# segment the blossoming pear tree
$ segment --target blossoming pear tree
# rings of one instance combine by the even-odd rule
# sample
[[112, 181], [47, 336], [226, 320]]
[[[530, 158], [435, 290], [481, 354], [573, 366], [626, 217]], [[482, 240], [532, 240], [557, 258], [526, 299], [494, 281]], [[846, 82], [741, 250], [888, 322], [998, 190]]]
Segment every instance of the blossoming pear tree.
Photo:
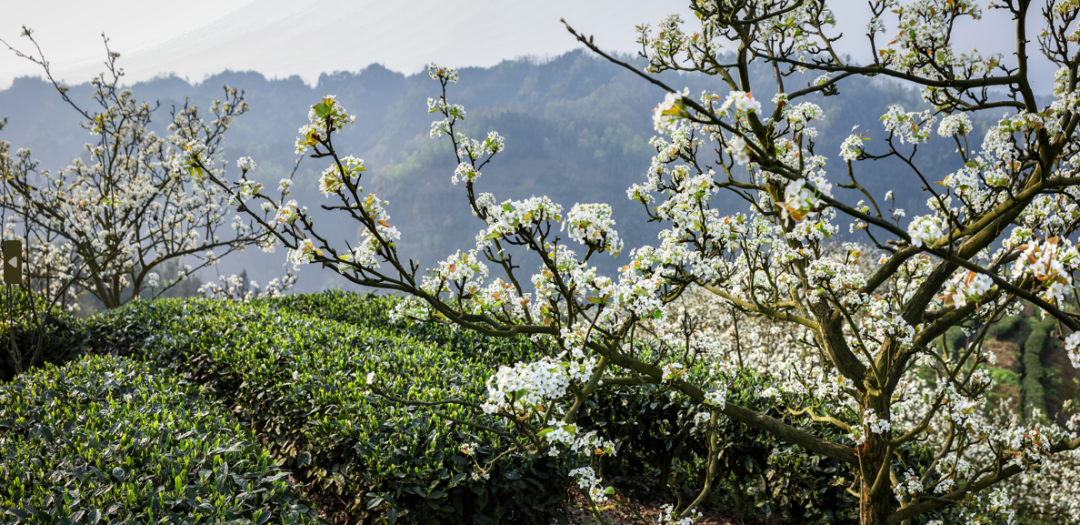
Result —
[[[406, 294], [395, 316], [449, 324], [493, 336], [530, 337], [547, 357], [501, 368], [490, 378], [487, 404], [473, 405], [475, 424], [511, 429], [527, 453], [616, 454], [619, 446], [576, 424], [580, 409], [597, 390], [663, 384], [697, 407], [713, 447], [721, 421], [738, 421], [846, 465], [861, 524], [897, 524], [953, 509], [974, 523], [1012, 511], [1003, 483], [1080, 447], [1075, 416], [1068, 425], [983, 417], [993, 355], [983, 346], [989, 326], [1027, 304], [1056, 319], [1073, 365], [1080, 366], [1080, 315], [1072, 276], [1080, 264], [1075, 242], [1080, 216], [1080, 146], [1077, 137], [1078, 3], [1053, 0], [1034, 13], [1031, 3], [1012, 0], [990, 4], [1016, 19], [1016, 62], [952, 49], [955, 23], [977, 25], [983, 10], [970, 0], [873, 0], [865, 38], [874, 60], [865, 64], [850, 62], [837, 52], [833, 12], [822, 0], [694, 1], [691, 6], [693, 30], [676, 14], [655, 29], [639, 27], [645, 72], [603, 52], [591, 39], [566, 28], [594, 52], [633, 71], [668, 94], [654, 112], [656, 155], [643, 180], [626, 191], [651, 219], [666, 225], [655, 244], [625, 249], [609, 205], [588, 202], [565, 208], [545, 197], [506, 201], [483, 191], [482, 171], [506, 146], [496, 131], [477, 139], [459, 132], [467, 111], [447, 97], [458, 73], [433, 64], [428, 71], [441, 89], [427, 104], [437, 116], [429, 135], [452, 142], [456, 167], [447, 170], [479, 224], [475, 247], [455, 252], [430, 270], [399, 254], [387, 202], [362, 187], [363, 160], [337, 152], [333, 139], [355, 121], [331, 94], [312, 106], [296, 149], [326, 163], [319, 189], [337, 202], [322, 207], [351, 217], [363, 228], [357, 244], [331, 242], [317, 233], [304, 206], [267, 196], [242, 174], [230, 185], [197, 154], [187, 161], [232, 195], [236, 203], [289, 248], [288, 260], [330, 269], [359, 284]], [[814, 123], [825, 116], [809, 95], [834, 95], [853, 76], [877, 76], [920, 87], [930, 109], [916, 111], [892, 105], [881, 119], [889, 138], [874, 148], [855, 129], [837, 153], [816, 150]], [[677, 330], [683, 324], [667, 322], [666, 306], [689, 289], [706, 290], [736, 316], [781, 329], [780, 344], [758, 344], [734, 331]], [[862, 186], [864, 160], [894, 157], [911, 168], [909, 186], [924, 187], [928, 212], [911, 217]], [[729, 400], [728, 387], [741, 373], [767, 362], [771, 386], [761, 393], [784, 415], [776, 417]], [[693, 94], [667, 85], [653, 75], [667, 70], [716, 75], [726, 90]], [[1058, 65], [1052, 102], [1039, 105], [1028, 60], [1037, 51]], [[919, 162], [918, 147], [932, 139], [955, 143], [959, 169], [949, 172]], [[690, 523], [714, 486], [716, 454], [711, 454], [700, 496], [662, 516], [664, 522]], [[1007, 111], [976, 145], [970, 114]], [[593, 470], [575, 470], [584, 493], [598, 500], [607, 496]], [[970, 343], [954, 354], [939, 342], [952, 326], [964, 329]], [[753, 85], [748, 64], [755, 60], [771, 65], [775, 77], [769, 85]], [[595, 257], [620, 256], [627, 260], [616, 275], [604, 275], [592, 264]], [[714, 195], [733, 191], [748, 203], [743, 210], [715, 208]], [[864, 237], [864, 246], [832, 242], [841, 227]], [[795, 72], [821, 75], [802, 89], [786, 85]], [[1028, 22], [1037, 16], [1045, 28], [1031, 48]], [[272, 221], [258, 217], [255, 202], [276, 212]], [[833, 188], [843, 187], [862, 197], [845, 199]], [[886, 34], [886, 18], [900, 31]]]
[[[256, 244], [271, 252], [276, 239], [235, 215], [230, 236], [219, 236], [228, 208], [228, 194], [206, 179], [207, 174], [222, 174], [221, 142], [234, 117], [248, 111], [242, 91], [224, 86], [225, 99], [214, 101], [209, 109], [214, 120], [205, 123], [197, 106], [188, 105], [172, 111], [168, 138], [147, 129], [158, 106], [136, 101], [131, 91], [118, 86], [124, 71], [115, 65], [119, 54], [108, 49], [107, 72], [91, 80], [98, 111], [85, 110], [68, 96], [69, 87], [56, 81], [29, 28], [23, 28], [23, 35], [31, 40], [39, 53], [28, 55], [11, 48], [17, 55], [37, 63], [65, 101], [86, 120], [80, 124], [96, 141], [86, 145], [89, 161], [77, 158], [69, 168], [57, 172], [39, 171], [28, 150], [21, 149], [12, 154], [7, 143], [0, 143], [0, 166], [4, 166], [0, 184], [0, 212], [5, 216], [3, 238], [25, 239], [27, 267], [32, 276], [48, 280], [74, 298], [78, 292], [88, 291], [108, 308], [116, 308], [149, 289], [155, 296], [163, 293], [196, 270], [211, 264], [229, 253]], [[193, 268], [188, 264], [176, 275], [159, 275], [160, 266], [189, 256], [201, 258], [202, 263]], [[256, 167], [250, 159], [240, 159], [237, 167], [246, 174]], [[79, 302], [70, 299], [68, 304], [75, 309]]]

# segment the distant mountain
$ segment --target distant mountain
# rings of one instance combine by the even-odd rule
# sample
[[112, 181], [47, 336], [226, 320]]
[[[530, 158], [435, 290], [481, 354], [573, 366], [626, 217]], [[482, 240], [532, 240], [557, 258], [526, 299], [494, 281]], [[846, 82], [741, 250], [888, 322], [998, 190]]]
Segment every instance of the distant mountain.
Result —
[[[656, 243], [657, 225], [647, 223], [640, 203], [627, 200], [625, 188], [644, 179], [653, 152], [647, 141], [654, 135], [650, 113], [665, 93], [626, 69], [576, 50], [548, 61], [507, 61], [490, 68], [461, 69], [459, 83], [450, 87], [449, 98], [468, 109], [463, 132], [478, 138], [495, 129], [505, 137], [507, 146], [485, 170], [477, 186], [500, 200], [546, 194], [568, 209], [577, 202], [607, 202], [613, 206], [618, 229], [630, 247]], [[346, 109], [357, 116], [357, 125], [334, 140], [341, 154], [363, 157], [369, 169], [361, 185], [390, 202], [391, 222], [404, 232], [399, 252], [428, 268], [458, 249], [469, 249], [482, 224], [469, 213], [463, 187], [450, 184], [455, 164], [449, 141], [428, 139], [431, 120], [424, 101], [438, 95], [438, 85], [424, 74], [405, 76], [375, 64], [359, 72], [323, 74], [314, 90], [297, 77], [269, 80], [257, 73], [226, 71], [195, 85], [172, 76], [131, 85], [137, 99], [161, 102], [158, 132], [163, 134], [169, 107], [182, 105], [185, 96], [204, 108], [221, 95], [221, 83], [244, 89], [252, 111], [238, 118], [226, 137], [226, 160], [251, 155], [259, 166], [252, 175], [272, 188], [290, 172], [296, 157], [293, 146], [297, 128], [305, 123], [308, 107], [325, 94], [335, 94]], [[63, 102], [52, 86], [36, 78], [20, 78], [8, 89], [0, 91], [0, 114], [11, 118], [0, 138], [32, 150], [42, 169], [61, 170], [80, 154], [87, 135], [77, 124], [80, 116]], [[837, 97], [809, 96], [826, 111], [826, 120], [815, 123], [819, 131], [816, 151], [828, 157], [834, 183], [849, 182], [838, 148], [855, 124], [870, 132], [869, 150], [880, 152], [886, 135], [878, 119], [890, 104], [899, 103], [909, 110], [923, 109], [918, 93], [881, 79], [860, 78], [841, 83]], [[926, 208], [922, 182], [897, 159], [855, 164], [858, 180], [880, 203], [887, 190], [896, 190], [896, 203], [911, 215]], [[317, 208], [332, 202], [318, 193], [318, 176], [327, 162], [307, 158], [301, 164], [292, 196], [313, 211], [319, 233], [328, 239], [353, 242], [358, 238], [357, 225]], [[271, 254], [252, 249], [223, 259], [218, 269], [224, 276], [246, 270], [260, 284], [283, 273], [284, 251]], [[959, 167], [953, 142], [936, 137], [921, 148], [916, 161], [931, 185]], [[659, 77], [674, 88], [726, 93], [728, 89], [718, 77], [668, 73]], [[314, 291], [330, 287], [357, 288], [329, 272], [309, 265], [299, 273], [298, 291]], [[758, 98], [770, 109], [774, 86], [771, 66], [752, 64]], [[737, 196], [721, 193], [716, 205], [726, 213], [747, 212], [747, 206]], [[89, 84], [72, 86], [72, 99], [91, 105]], [[805, 87], [813, 78], [795, 75], [784, 80], [788, 92]], [[611, 272], [628, 257], [624, 254], [617, 260], [601, 257], [601, 267]], [[978, 121], [971, 138], [977, 146], [990, 122]], [[217, 280], [213, 270], [202, 270], [202, 281]], [[846, 239], [846, 222], [840, 223]]]

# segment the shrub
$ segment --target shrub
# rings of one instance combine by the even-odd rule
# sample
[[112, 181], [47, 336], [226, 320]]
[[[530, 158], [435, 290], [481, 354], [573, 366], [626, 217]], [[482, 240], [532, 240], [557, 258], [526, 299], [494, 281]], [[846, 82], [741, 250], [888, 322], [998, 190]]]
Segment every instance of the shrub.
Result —
[[[784, 443], [768, 433], [723, 417], [720, 425], [719, 470], [714, 501], [738, 513], [765, 514], [771, 518], [796, 523], [836, 523], [857, 516], [857, 502], [846, 496], [845, 484], [837, 481], [844, 471], [841, 462]], [[696, 408], [662, 385], [643, 385], [633, 390], [601, 389], [590, 401], [588, 410], [583, 412], [580, 419], [586, 427], [600, 428], [606, 439], [621, 439], [618, 455], [607, 462], [604, 474], [634, 478], [653, 474], [655, 486], [689, 490], [702, 481], [709, 454], [705, 426], [695, 420]], [[783, 416], [757, 396], [768, 386], [760, 375], [747, 371], [730, 387], [731, 398], [775, 417]], [[825, 425], [817, 425], [816, 431], [834, 434], [838, 433]], [[681, 480], [676, 471], [685, 471]]]
[[991, 330], [991, 334], [998, 338], [1002, 338], [1007, 337], [1013, 334], [1014, 330], [1026, 328], [1027, 322], [1027, 317], [1023, 315], [1016, 315], [1003, 317]]
[[[13, 340], [21, 355], [21, 366], [23, 370], [48, 363], [60, 365], [78, 357], [82, 353], [87, 337], [86, 328], [81, 320], [57, 307], [53, 307], [47, 320], [43, 315], [49, 302], [39, 294], [16, 287], [10, 287], [0, 295], [13, 306], [11, 313], [6, 312], [7, 304], [0, 305], [4, 310], [0, 319], [0, 370], [0, 381], [10, 381], [16, 374], [17, 367], [10, 349]], [[41, 346], [38, 350], [39, 334]]]
[[1056, 324], [1054, 318], [1047, 318], [1034, 326], [1024, 344], [1023, 355], [1023, 370], [1022, 385], [1024, 400], [1024, 415], [1035, 417], [1036, 412], [1045, 414], [1046, 408], [1044, 389], [1041, 381], [1046, 376], [1041, 360], [1041, 356], [1048, 339], [1048, 334]]
[[[168, 368], [214, 392], [260, 435], [264, 445], [285, 465], [335, 499], [340, 498], [354, 517], [423, 523], [549, 523], [558, 516], [566, 491], [564, 464], [546, 457], [513, 456], [483, 477], [483, 460], [501, 455], [512, 443], [495, 432], [469, 427], [435, 415], [433, 409], [397, 405], [368, 391], [365, 374], [376, 373], [379, 382], [402, 397], [426, 400], [449, 388], [458, 399], [482, 403], [485, 382], [501, 353], [488, 351], [492, 345], [519, 345], [527, 353], [526, 341], [492, 342], [472, 332], [427, 329], [428, 337], [453, 339], [450, 345], [439, 345], [378, 327], [390, 299], [336, 293], [238, 304], [202, 300], [135, 303], [92, 320], [96, 349], [130, 354]], [[480, 444], [473, 459], [462, 453], [462, 446], [470, 441]], [[460, 410], [447, 406], [437, 410], [446, 417], [460, 416]], [[493, 418], [485, 422], [493, 427], [501, 425]], [[296, 310], [318, 312], [319, 316], [302, 314]]]
[[101, 521], [133, 523], [167, 522], [314, 523], [319, 521], [313, 510], [304, 503], [268, 454], [253, 443], [253, 435], [219, 406], [202, 397], [190, 384], [169, 374], [158, 374], [153, 365], [112, 357], [91, 357], [62, 367], [47, 366], [0, 385], [0, 515], [8, 523], [95, 523]]

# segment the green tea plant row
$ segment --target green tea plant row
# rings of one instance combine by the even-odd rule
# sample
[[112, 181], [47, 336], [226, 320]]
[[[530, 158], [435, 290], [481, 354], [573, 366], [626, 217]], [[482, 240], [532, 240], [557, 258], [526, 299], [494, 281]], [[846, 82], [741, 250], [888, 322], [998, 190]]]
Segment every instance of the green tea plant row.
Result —
[[160, 373], [153, 365], [123, 358], [90, 356], [60, 368], [49, 364], [0, 385], [0, 523], [104, 523], [320, 523], [318, 516], [270, 455], [258, 444], [252, 431], [238, 423], [221, 405], [199, 394], [198, 389], [178, 376]]
[[[236, 304], [203, 300], [140, 302], [95, 318], [88, 323], [94, 348], [150, 361], [196, 383], [232, 408], [233, 412], [259, 435], [263, 445], [287, 468], [332, 500], [344, 502], [354, 519], [439, 523], [491, 523], [550, 522], [561, 510], [566, 491], [566, 466], [554, 459], [510, 455], [489, 468], [487, 460], [505, 453], [512, 443], [502, 435], [455, 423], [422, 407], [404, 406], [369, 392], [367, 375], [402, 398], [431, 401], [450, 390], [459, 399], [480, 404], [485, 394], [485, 382], [502, 358], [532, 358], [527, 342], [495, 342], [470, 333], [430, 327], [415, 329], [412, 334], [390, 329], [384, 316], [392, 300], [341, 293]], [[458, 407], [444, 406], [439, 412], [456, 420], [469, 418]], [[479, 445], [471, 456], [462, 451], [467, 442]], [[480, 423], [497, 428], [504, 424], [492, 417]]]

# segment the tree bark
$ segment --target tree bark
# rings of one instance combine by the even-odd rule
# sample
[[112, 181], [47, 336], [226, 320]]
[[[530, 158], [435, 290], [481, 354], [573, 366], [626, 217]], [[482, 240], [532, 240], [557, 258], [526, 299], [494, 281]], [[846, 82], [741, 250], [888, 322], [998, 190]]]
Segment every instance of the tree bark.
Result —
[[[891, 513], [892, 493], [888, 486], [889, 455], [888, 444], [889, 430], [882, 434], [873, 433], [868, 428], [865, 443], [858, 448], [861, 474], [859, 521], [860, 525], [885, 525], [886, 520]], [[889, 419], [888, 407], [883, 398], [869, 396], [867, 408], [873, 408], [878, 418]]]

